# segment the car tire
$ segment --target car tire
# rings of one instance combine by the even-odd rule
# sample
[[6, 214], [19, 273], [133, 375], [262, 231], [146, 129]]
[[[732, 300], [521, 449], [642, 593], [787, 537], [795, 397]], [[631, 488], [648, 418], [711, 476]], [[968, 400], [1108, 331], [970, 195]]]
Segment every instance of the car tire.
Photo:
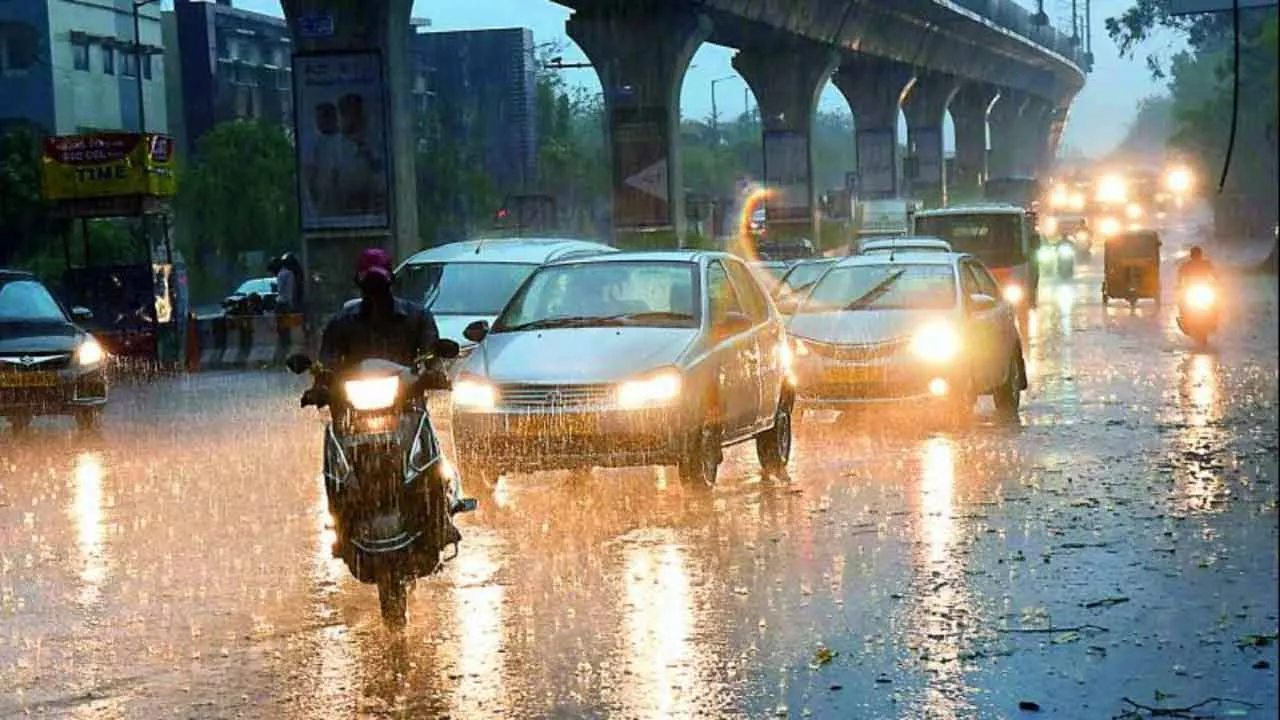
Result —
[[1024, 378], [1025, 372], [1020, 351], [1015, 351], [1011, 356], [1006, 374], [1005, 382], [993, 391], [993, 399], [998, 414], [1002, 417], [1008, 419], [1016, 417], [1020, 409], [1021, 397], [1021, 391], [1025, 384]]
[[775, 414], [773, 427], [755, 436], [758, 459], [766, 476], [782, 479], [787, 477], [787, 467], [790, 457], [792, 445], [792, 430], [794, 406], [794, 394], [790, 388], [784, 386]]
[[99, 429], [102, 415], [102, 410], [96, 407], [77, 410], [75, 413], [75, 419], [78, 429], [83, 432], [92, 432]]
[[681, 482], [686, 486], [697, 488], [709, 488], [715, 484], [719, 465], [722, 459], [722, 444], [723, 431], [718, 421], [713, 417], [706, 417], [700, 427], [686, 440], [677, 468]]

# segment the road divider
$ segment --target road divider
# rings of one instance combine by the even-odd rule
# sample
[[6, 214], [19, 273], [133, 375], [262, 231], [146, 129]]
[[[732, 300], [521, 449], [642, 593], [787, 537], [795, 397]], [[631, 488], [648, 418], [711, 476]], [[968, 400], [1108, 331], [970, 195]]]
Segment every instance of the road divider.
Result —
[[304, 321], [301, 314], [241, 316], [202, 318], [196, 320], [197, 331], [194, 335], [198, 344], [195, 353], [200, 358], [196, 370], [236, 369], [282, 367], [286, 358], [293, 353], [304, 351], [307, 346]]

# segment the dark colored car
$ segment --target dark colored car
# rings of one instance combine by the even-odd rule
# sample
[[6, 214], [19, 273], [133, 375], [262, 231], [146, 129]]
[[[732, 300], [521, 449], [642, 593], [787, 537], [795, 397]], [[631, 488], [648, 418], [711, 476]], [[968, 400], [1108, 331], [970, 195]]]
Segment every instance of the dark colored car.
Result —
[[104, 369], [107, 357], [101, 345], [76, 323], [89, 319], [90, 312], [80, 307], [69, 313], [35, 277], [27, 273], [0, 269], [0, 413], [18, 431], [25, 429], [33, 417], [40, 415], [73, 415], [82, 430], [96, 427], [107, 398], [107, 384]]
[[244, 282], [232, 293], [222, 301], [222, 306], [227, 315], [254, 315], [275, 310], [277, 296], [277, 283], [274, 277], [262, 277], [248, 280]]

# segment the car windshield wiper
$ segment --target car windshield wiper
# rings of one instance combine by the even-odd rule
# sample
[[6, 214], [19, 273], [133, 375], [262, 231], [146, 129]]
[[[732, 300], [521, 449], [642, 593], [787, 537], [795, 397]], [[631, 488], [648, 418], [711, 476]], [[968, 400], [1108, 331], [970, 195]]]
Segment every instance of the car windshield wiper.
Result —
[[515, 325], [498, 327], [497, 332], [507, 332], [540, 329], [610, 326], [621, 326], [626, 324], [622, 316], [568, 316], [562, 317], [545, 318]]
[[609, 317], [612, 320], [619, 320], [629, 324], [633, 323], [640, 324], [659, 321], [692, 321], [694, 318], [692, 314], [680, 312], [666, 311], [647, 311], [643, 312], [628, 313]]
[[887, 277], [864, 294], [847, 305], [844, 310], [855, 310], [864, 309], [886, 293], [896, 282], [901, 277], [905, 274], [906, 270], [900, 270]]

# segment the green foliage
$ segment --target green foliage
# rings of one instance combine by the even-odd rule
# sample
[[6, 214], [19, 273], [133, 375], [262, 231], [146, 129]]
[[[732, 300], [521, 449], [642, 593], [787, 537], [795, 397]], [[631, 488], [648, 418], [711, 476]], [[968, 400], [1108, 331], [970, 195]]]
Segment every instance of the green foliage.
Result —
[[18, 259], [26, 259], [62, 232], [66, 225], [52, 219], [49, 205], [42, 199], [40, 175], [43, 132], [33, 127], [17, 125], [0, 134], [0, 266], [18, 265]]
[[246, 269], [236, 266], [242, 253], [262, 252], [270, 255], [300, 247], [296, 176], [296, 158], [292, 141], [282, 127], [254, 121], [238, 120], [217, 125], [198, 140], [195, 158], [181, 170], [175, 203], [177, 246], [189, 260], [193, 296], [204, 300], [226, 291]]

